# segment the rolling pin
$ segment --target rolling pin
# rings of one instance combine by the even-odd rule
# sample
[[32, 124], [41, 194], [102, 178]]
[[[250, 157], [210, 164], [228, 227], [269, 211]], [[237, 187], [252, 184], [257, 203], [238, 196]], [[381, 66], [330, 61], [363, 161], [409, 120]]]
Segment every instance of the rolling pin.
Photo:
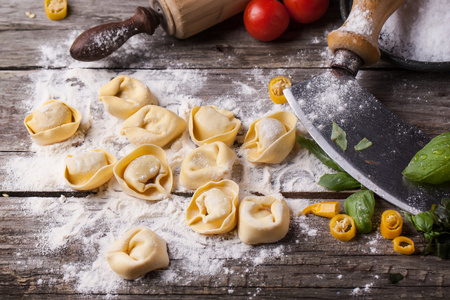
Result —
[[145, 33], [152, 35], [157, 27], [161, 24], [164, 30], [170, 35], [180, 39], [185, 39], [213, 26], [242, 11], [250, 0], [150, 0], [150, 8], [138, 7], [134, 16], [125, 21], [100, 25], [86, 31], [76, 38], [70, 49], [70, 54], [74, 59], [82, 61], [93, 61], [101, 59], [108, 56], [119, 48], [131, 37], [140, 33]]

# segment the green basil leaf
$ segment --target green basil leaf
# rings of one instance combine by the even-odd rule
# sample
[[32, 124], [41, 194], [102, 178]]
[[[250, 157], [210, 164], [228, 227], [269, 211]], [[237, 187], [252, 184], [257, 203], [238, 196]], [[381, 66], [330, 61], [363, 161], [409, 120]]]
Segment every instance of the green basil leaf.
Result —
[[423, 148], [418, 152], [416, 154], [402, 173], [404, 176], [413, 181], [434, 184], [440, 184], [450, 180], [450, 132], [446, 132], [434, 138]]
[[427, 212], [422, 212], [414, 216], [408, 213], [405, 213], [405, 216], [409, 222], [411, 222], [417, 231], [420, 231], [426, 233], [430, 233], [433, 231], [434, 219], [432, 213], [429, 211], [425, 211]]
[[332, 190], [336, 191], [351, 190], [361, 188], [361, 184], [347, 173], [345, 172], [338, 172], [340, 173], [332, 174], [326, 174], [321, 177], [318, 183], [320, 185]]
[[333, 121], [332, 132], [331, 136], [331, 140], [335, 141], [338, 146], [344, 151], [347, 149], [347, 145], [346, 132], [341, 128]]
[[368, 148], [374, 144], [369, 140], [366, 138], [364, 138], [354, 147], [356, 151], [359, 151], [364, 150]]
[[390, 283], [395, 284], [400, 281], [404, 279], [403, 275], [399, 273], [389, 273], [388, 276], [388, 281], [389, 279]]
[[330, 158], [314, 140], [306, 138], [300, 135], [297, 138], [297, 143], [298, 143], [303, 147], [305, 148], [314, 155], [323, 163], [327, 166], [337, 171], [344, 171], [341, 167]]
[[441, 233], [436, 231], [432, 231], [430, 232], [425, 232], [424, 235], [425, 239], [430, 240], [428, 241], [433, 241], [433, 240], [441, 235]]
[[443, 198], [442, 200], [442, 204], [436, 206], [432, 211], [435, 217], [436, 217], [436, 221], [437, 225], [443, 228], [448, 229], [450, 230], [450, 199], [448, 198]]
[[372, 223], [371, 218], [374, 212], [375, 202], [374, 195], [372, 191], [368, 190], [362, 190], [348, 197], [344, 203], [344, 207], [347, 214], [353, 218], [356, 226], [357, 230], [362, 233], [370, 233], [372, 230]]
[[[411, 214], [407, 212], [402, 210], [403, 213], [406, 219], [415, 227], [413, 217], [414, 215]], [[417, 231], [417, 228], [416, 229]]]

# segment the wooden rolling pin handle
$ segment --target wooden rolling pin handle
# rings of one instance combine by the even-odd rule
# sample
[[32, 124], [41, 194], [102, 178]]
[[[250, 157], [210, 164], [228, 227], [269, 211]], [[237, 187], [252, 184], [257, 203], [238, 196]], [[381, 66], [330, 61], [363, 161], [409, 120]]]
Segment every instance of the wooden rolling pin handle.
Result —
[[378, 38], [382, 27], [391, 14], [405, 1], [403, 0], [354, 0], [351, 12], [345, 23], [338, 29], [333, 31], [328, 35], [327, 39], [330, 50], [334, 53], [339, 49], [349, 50], [357, 54], [363, 61], [365, 66], [374, 64], [380, 59], [380, 52], [378, 48]]
[[160, 17], [155, 11], [147, 9], [143, 7], [138, 7], [134, 16], [127, 20], [120, 22], [105, 24], [97, 26], [86, 31], [76, 38], [70, 49], [70, 54], [74, 59], [82, 61], [95, 61], [106, 57], [121, 47], [128, 39], [136, 34], [142, 33], [153, 34], [155, 30], [160, 23]]

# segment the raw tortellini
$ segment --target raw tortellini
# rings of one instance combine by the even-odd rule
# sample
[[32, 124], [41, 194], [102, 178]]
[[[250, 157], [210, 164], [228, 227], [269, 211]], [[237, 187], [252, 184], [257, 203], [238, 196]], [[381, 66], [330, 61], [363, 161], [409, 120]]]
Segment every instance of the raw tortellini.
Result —
[[163, 147], [171, 142], [185, 131], [186, 127], [186, 121], [171, 111], [161, 107], [152, 105], [148, 105], [143, 107], [123, 123], [121, 133], [125, 135], [131, 143], [135, 145], [152, 144]]
[[260, 197], [256, 196], [251, 196], [243, 199], [239, 207], [239, 215], [238, 234], [240, 239], [247, 244], [256, 244], [277, 242], [287, 234], [289, 227], [290, 216], [289, 209], [284, 199], [279, 199], [272, 196], [264, 196]]
[[33, 111], [33, 113], [27, 116], [24, 121], [25, 125], [33, 140], [39, 145], [47, 145], [63, 141], [71, 137], [77, 130], [80, 124], [82, 117], [81, 113], [77, 110], [60, 101], [54, 100], [50, 100], [46, 102], [39, 108]]
[[186, 212], [186, 223], [195, 231], [202, 234], [222, 234], [230, 231], [236, 226], [237, 220], [237, 211], [239, 188], [237, 184], [230, 180], [224, 180], [219, 182], [210, 182], [196, 190]]
[[107, 260], [112, 270], [125, 279], [132, 280], [137, 278], [153, 270], [167, 267], [169, 264], [169, 259], [167, 251], [167, 246], [165, 240], [149, 229], [145, 227], [140, 226], [132, 229], [127, 232], [115, 242], [111, 244], [106, 254]]
[[99, 90], [99, 100], [102, 101], [106, 109], [111, 115], [124, 120], [132, 115], [145, 105], [157, 105], [158, 101], [146, 86], [140, 81], [129, 76], [121, 75], [116, 77]]
[[167, 165], [165, 152], [160, 147], [153, 145], [142, 145], [121, 159], [114, 167], [114, 174], [124, 192], [135, 197], [146, 200], [160, 200], [168, 197], [171, 191], [173, 183], [173, 176], [170, 167]]
[[210, 181], [218, 181], [226, 178], [230, 178], [233, 165], [237, 155], [227, 146], [222, 142], [215, 142], [210, 144], [206, 144], [190, 152], [183, 161], [180, 174], [180, 182], [185, 186], [191, 189], [196, 189]]
[[292, 113], [286, 112], [278, 112], [259, 119], [252, 123], [246, 136], [242, 147], [249, 150], [247, 153], [247, 158], [249, 162], [274, 164], [280, 162], [286, 158], [293, 148], [295, 144], [295, 134], [297, 118]]
[[194, 107], [191, 112], [189, 120], [189, 133], [194, 143], [200, 146], [209, 143], [220, 141], [224, 143], [228, 146], [232, 146], [240, 127], [241, 121], [235, 118], [233, 113], [223, 109], [219, 109], [214, 105], [208, 106]]
[[97, 149], [88, 151], [79, 155], [71, 156], [73, 155], [68, 155], [66, 159], [65, 178], [70, 187], [77, 190], [90, 190], [98, 187], [109, 181], [113, 174], [113, 168], [117, 160], [113, 155], [101, 149]]

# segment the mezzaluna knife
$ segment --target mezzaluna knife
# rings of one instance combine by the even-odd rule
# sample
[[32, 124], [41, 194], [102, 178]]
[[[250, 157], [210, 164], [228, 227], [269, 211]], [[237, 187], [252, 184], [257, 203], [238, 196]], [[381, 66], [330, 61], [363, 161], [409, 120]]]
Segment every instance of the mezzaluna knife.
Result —
[[[384, 199], [402, 209], [415, 214], [430, 209], [433, 203], [440, 203], [443, 197], [450, 197], [450, 188], [441, 186], [421, 185], [411, 182], [402, 176], [402, 172], [413, 156], [429, 142], [430, 138], [418, 129], [409, 125], [394, 114], [365, 89], [358, 84], [355, 77], [360, 67], [374, 64], [379, 60], [378, 37], [382, 26], [389, 16], [402, 4], [404, 0], [355, 0], [349, 17], [343, 26], [328, 35], [328, 46], [334, 54], [330, 70], [309, 80], [296, 85], [283, 91], [289, 103], [309, 133], [328, 155], [348, 173], [366, 187]], [[333, 121], [347, 133], [348, 149], [344, 151], [331, 139]], [[373, 145], [362, 151], [357, 151], [352, 147], [364, 138], [369, 139]]]

